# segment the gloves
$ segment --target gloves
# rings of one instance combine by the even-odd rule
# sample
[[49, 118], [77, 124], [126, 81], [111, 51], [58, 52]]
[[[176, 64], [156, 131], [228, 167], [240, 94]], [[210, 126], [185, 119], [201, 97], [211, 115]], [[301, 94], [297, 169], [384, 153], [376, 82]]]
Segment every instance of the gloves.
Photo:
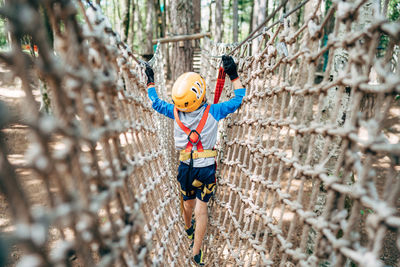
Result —
[[231, 81], [233, 81], [238, 78], [237, 67], [237, 66], [232, 57], [230, 56], [223, 55], [222, 58], [223, 66], [224, 70], [228, 75], [230, 77]]
[[148, 63], [143, 61], [144, 66], [146, 67], [145, 72], [145, 73], [147, 77], [147, 86], [152, 85], [154, 85], [154, 73], [152, 69]]

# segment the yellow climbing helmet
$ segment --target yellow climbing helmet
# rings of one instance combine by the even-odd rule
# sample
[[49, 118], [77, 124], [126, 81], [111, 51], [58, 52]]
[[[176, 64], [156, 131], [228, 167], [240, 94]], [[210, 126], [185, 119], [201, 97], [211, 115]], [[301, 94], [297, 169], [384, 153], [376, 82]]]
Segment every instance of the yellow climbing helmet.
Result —
[[205, 80], [198, 74], [193, 72], [186, 72], [178, 77], [173, 86], [172, 91], [172, 99], [174, 104], [178, 110], [185, 112], [191, 112], [197, 110], [203, 102], [205, 100], [206, 88]]

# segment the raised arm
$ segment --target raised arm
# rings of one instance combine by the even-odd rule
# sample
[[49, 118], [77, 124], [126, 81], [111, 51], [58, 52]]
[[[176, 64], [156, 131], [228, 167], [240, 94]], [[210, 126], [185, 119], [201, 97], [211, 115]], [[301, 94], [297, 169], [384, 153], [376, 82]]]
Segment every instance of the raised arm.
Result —
[[233, 83], [234, 90], [244, 88], [239, 78], [239, 77], [231, 83]]
[[223, 64], [223, 68], [230, 78], [233, 84], [235, 96], [231, 100], [227, 101], [217, 104], [211, 105], [210, 112], [216, 120], [220, 121], [219, 120], [224, 118], [231, 113], [235, 112], [240, 106], [242, 102], [244, 95], [245, 97], [246, 90], [243, 86], [239, 78], [237, 71], [237, 67], [232, 57], [223, 55], [222, 58]]
[[147, 88], [148, 96], [152, 102], [152, 108], [161, 114], [162, 114], [172, 119], [174, 119], [173, 109], [173, 105], [159, 98], [156, 91], [154, 81], [154, 73], [152, 69], [148, 63], [146, 62], [145, 64], [146, 68], [145, 73], [147, 77]]

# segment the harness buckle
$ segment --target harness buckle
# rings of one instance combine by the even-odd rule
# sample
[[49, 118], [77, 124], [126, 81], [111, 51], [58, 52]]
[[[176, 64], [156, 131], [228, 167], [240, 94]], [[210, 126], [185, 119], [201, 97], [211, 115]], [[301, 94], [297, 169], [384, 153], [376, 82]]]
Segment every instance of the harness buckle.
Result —
[[[191, 131], [188, 136], [188, 140], [193, 146], [198, 144], [200, 142], [201, 136], [196, 130], [191, 130]], [[196, 141], [194, 142], [192, 142], [191, 138], [190, 138], [192, 134], [193, 133], [197, 134], [197, 136], [198, 136]]]

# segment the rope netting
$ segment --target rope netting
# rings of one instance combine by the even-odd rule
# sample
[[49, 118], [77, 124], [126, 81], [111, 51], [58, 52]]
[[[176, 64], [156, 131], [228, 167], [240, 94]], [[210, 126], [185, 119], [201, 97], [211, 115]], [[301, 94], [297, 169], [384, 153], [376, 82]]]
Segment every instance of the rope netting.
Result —
[[[99, 8], [87, 6], [85, 24], [78, 24], [75, 1], [43, 1], [50, 17], [55, 35], [54, 50], [50, 48], [36, 1], [22, 1], [13, 1], [1, 10], [8, 18], [13, 39], [11, 52], [2, 54], [2, 58], [21, 80], [27, 101], [23, 111], [25, 116], [16, 121], [2, 103], [1, 124], [2, 130], [15, 122], [28, 127], [30, 148], [25, 153], [26, 165], [14, 164], [10, 161], [4, 135], [0, 138], [1, 150], [0, 187], [12, 218], [11, 231], [3, 231], [2, 239], [10, 250], [1, 250], [3, 261], [5, 252], [19, 254], [18, 266], [148, 266], [166, 262], [173, 266], [179, 264], [184, 266], [184, 257], [175, 257], [188, 252], [188, 244], [183, 241], [183, 229], [180, 223], [178, 189], [172, 174], [172, 165], [167, 149], [174, 142], [163, 135], [172, 129], [165, 119], [155, 116], [147, 97], [144, 75], [140, 66], [132, 63], [131, 53], [112, 30], [107, 18], [102, 15]], [[47, 82], [53, 110], [52, 116], [39, 113], [33, 94], [33, 76], [38, 74]], [[21, 170], [28, 171], [28, 177], [35, 176], [35, 183], [43, 184], [44, 203], [35, 203], [26, 180], [21, 174]], [[31, 60], [21, 51], [21, 35], [30, 35], [39, 49], [39, 55]], [[163, 70], [160, 66], [161, 55], [157, 52], [153, 60], [158, 87], [164, 88]], [[13, 244], [18, 246], [16, 253]]]
[[[213, 209], [206, 255], [218, 266], [383, 266], [383, 262], [393, 266], [398, 264], [400, 243], [400, 221], [399, 130], [399, 112], [400, 68], [398, 64], [400, 24], [387, 22], [380, 14], [378, 6], [366, 1], [344, 2], [336, 1], [326, 13], [321, 11], [321, 1], [310, 1], [302, 12], [306, 14], [303, 24], [296, 28], [297, 13], [284, 19], [273, 28], [264, 31], [258, 50], [249, 55], [251, 43], [244, 44], [233, 56], [237, 59], [243, 84], [247, 89], [246, 97], [239, 111], [226, 120], [221, 130], [221, 157], [219, 186]], [[203, 54], [203, 67], [213, 73], [205, 76], [215, 78], [220, 59], [216, 57], [233, 49], [221, 45], [211, 46], [208, 52]], [[390, 41], [384, 55], [378, 55], [381, 34], [387, 35]], [[331, 32], [327, 32], [327, 23], [334, 23]], [[375, 19], [362, 24], [367, 15]], [[326, 43], [321, 42], [325, 33], [328, 38]], [[392, 257], [392, 261], [387, 259], [388, 252]]]
[[[260, 37], [259, 49], [250, 53], [251, 42], [244, 44], [232, 54], [238, 63], [241, 79], [248, 90], [241, 108], [220, 125], [218, 150], [219, 174], [217, 193], [210, 203], [210, 221], [205, 241], [206, 262], [211, 266], [382, 266], [390, 257], [392, 266], [398, 264], [400, 243], [399, 120], [400, 69], [398, 65], [400, 24], [388, 22], [367, 0], [351, 2], [335, 1], [330, 9], [324, 12], [319, 1], [311, 1], [303, 8], [289, 16], [282, 16], [280, 23], [266, 29]], [[9, 19], [13, 50], [0, 56], [21, 80], [26, 97], [25, 117], [16, 121], [1, 104], [0, 128], [4, 129], [17, 122], [28, 127], [30, 148], [25, 153], [26, 164], [12, 163], [4, 137], [0, 135], [0, 188], [8, 206], [12, 230], [3, 232], [1, 238], [11, 252], [17, 249], [19, 266], [188, 266], [191, 253], [183, 227], [176, 179], [177, 157], [173, 147], [172, 121], [156, 114], [147, 98], [143, 70], [133, 60], [132, 53], [112, 30], [107, 18], [94, 6], [85, 6], [84, 24], [77, 21], [76, 1], [62, 0], [43, 1], [55, 34], [54, 50], [49, 46], [36, 1], [15, 0], [0, 11]], [[233, 50], [235, 46], [209, 43], [206, 39], [202, 55], [202, 75], [207, 79], [208, 89], [215, 87], [220, 60], [217, 56]], [[53, 110], [52, 116], [38, 112], [32, 92], [34, 76], [39, 76], [47, 83]], [[163, 46], [159, 45], [152, 62], [159, 96], [167, 100], [164, 76]], [[40, 182], [46, 195], [46, 203], [36, 203], [32, 198], [23, 170]], [[20, 40], [25, 35], [30, 35], [40, 51], [33, 60], [22, 53]], [[362, 25], [360, 16], [372, 11], [374, 20]], [[383, 34], [389, 43], [383, 53], [378, 50]], [[227, 100], [233, 93], [227, 81], [222, 98]], [[334, 27], [328, 32], [330, 22]]]

